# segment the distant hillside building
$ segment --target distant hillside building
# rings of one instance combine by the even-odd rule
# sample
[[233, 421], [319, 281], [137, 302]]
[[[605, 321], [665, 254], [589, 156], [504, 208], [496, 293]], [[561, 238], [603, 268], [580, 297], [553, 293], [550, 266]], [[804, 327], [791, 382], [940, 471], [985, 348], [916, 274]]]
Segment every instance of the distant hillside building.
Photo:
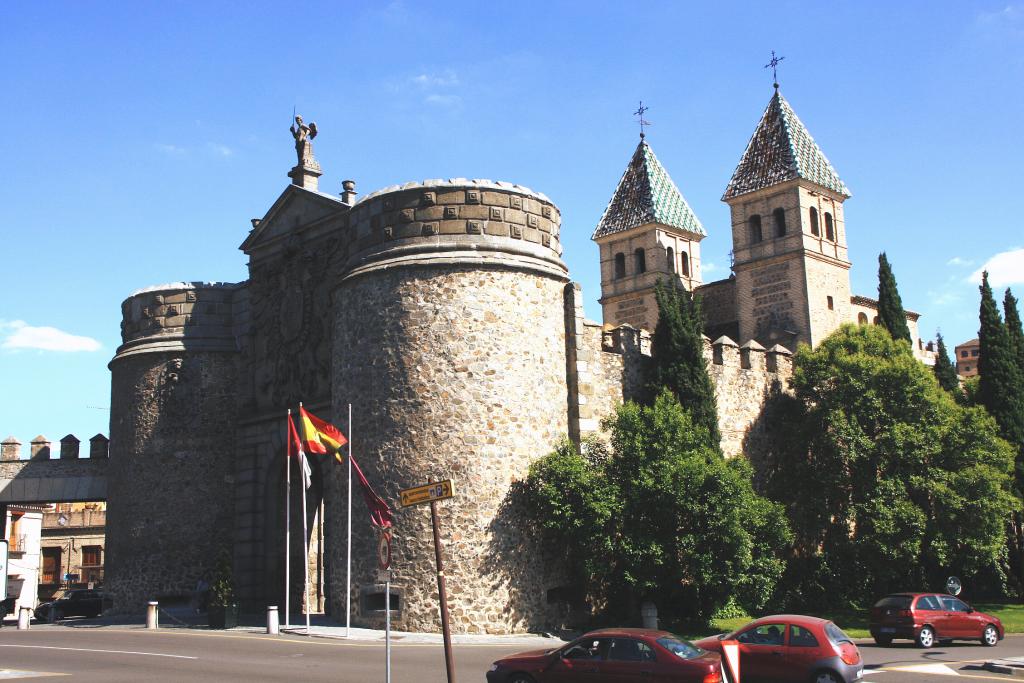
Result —
[[978, 375], [978, 365], [980, 358], [980, 344], [979, 339], [975, 338], [955, 346], [956, 367], [958, 374], [963, 378], [970, 378]]

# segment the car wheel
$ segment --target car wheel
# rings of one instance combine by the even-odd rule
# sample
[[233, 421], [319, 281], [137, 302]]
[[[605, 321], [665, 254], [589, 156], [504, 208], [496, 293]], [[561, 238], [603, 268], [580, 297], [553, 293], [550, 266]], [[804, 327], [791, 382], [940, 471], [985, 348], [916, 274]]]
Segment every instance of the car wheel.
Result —
[[812, 683], [842, 683], [841, 679], [834, 672], [828, 671], [818, 671], [812, 679]]
[[888, 647], [892, 644], [893, 638], [892, 636], [875, 636], [874, 639], [876, 644], [882, 647]]
[[924, 626], [917, 635], [916, 642], [919, 647], [927, 649], [933, 647], [935, 640], [935, 633], [931, 626]]
[[982, 635], [981, 642], [983, 645], [991, 647], [996, 645], [999, 639], [997, 630], [993, 625], [989, 624], [985, 628]]
[[508, 683], [534, 683], [534, 679], [526, 674], [515, 674], [510, 678], [508, 679]]

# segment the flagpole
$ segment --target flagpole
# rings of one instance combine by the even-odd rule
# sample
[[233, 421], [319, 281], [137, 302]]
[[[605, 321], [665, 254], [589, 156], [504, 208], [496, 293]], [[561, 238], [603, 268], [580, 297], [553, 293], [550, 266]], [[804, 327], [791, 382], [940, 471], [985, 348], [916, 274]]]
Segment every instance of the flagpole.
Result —
[[[286, 528], [285, 539], [286, 543], [285, 558], [285, 629], [290, 628], [290, 474], [291, 468], [290, 449], [286, 447]], [[286, 441], [290, 444], [291, 435], [289, 430], [291, 425], [291, 411], [289, 407], [287, 412], [288, 420], [286, 427]]]
[[[309, 566], [308, 558], [309, 554], [307, 524], [307, 502], [306, 492], [307, 476], [305, 473], [308, 465], [305, 461], [305, 455], [304, 450], [300, 448], [300, 459], [303, 470], [302, 501], [303, 539], [303, 543], [304, 553], [303, 557], [304, 577], [304, 593], [306, 625], [306, 636], [310, 635], [309, 592]], [[305, 420], [299, 420], [302, 424], [302, 439], [308, 442], [308, 435], [306, 432]], [[301, 413], [303, 405], [301, 401], [299, 405]]]
[[348, 482], [347, 507], [347, 559], [346, 582], [346, 637], [350, 637], [350, 619], [351, 611], [350, 607], [351, 589], [351, 558], [352, 536], [352, 422], [352, 404], [348, 403], [348, 440], [349, 452], [347, 472]]

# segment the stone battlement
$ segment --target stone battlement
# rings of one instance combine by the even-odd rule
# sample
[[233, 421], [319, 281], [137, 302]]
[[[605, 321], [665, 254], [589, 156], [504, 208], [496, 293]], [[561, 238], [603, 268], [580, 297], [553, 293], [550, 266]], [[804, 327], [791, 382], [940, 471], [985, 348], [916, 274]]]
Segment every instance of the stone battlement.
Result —
[[[52, 443], [47, 437], [40, 435], [30, 440], [30, 460], [48, 460], [53, 458]], [[80, 458], [80, 440], [71, 433], [60, 439], [59, 460], [72, 460]], [[7, 462], [20, 460], [23, 444], [14, 437], [10, 436], [0, 443], [0, 461]], [[89, 451], [88, 458], [95, 459], [106, 459], [108, 455], [109, 439], [101, 434], [97, 434], [89, 440]]]

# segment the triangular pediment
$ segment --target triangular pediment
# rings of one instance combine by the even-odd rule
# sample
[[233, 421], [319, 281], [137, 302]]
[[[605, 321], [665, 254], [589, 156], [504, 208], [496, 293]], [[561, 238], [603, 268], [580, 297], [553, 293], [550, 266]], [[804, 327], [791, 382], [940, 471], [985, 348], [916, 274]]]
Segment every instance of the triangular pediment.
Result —
[[262, 245], [274, 241], [288, 234], [297, 228], [345, 211], [349, 208], [340, 198], [316, 192], [290, 184], [281, 194], [239, 248], [248, 255]]

